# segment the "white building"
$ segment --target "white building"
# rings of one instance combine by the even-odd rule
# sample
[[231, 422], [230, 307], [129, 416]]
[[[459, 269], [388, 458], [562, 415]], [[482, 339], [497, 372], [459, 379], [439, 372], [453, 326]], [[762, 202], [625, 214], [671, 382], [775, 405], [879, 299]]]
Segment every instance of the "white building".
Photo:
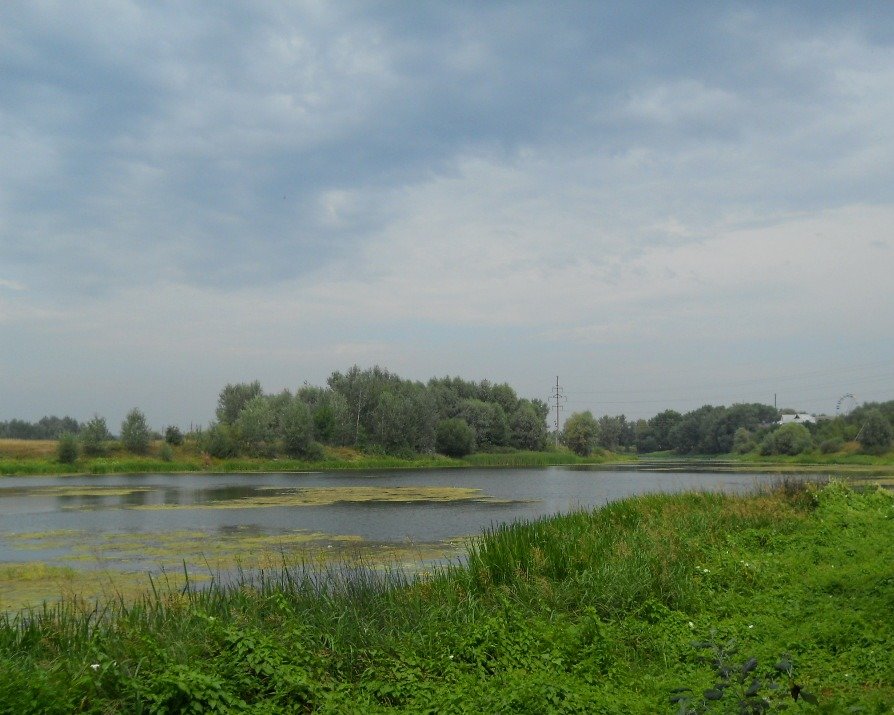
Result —
[[817, 421], [815, 416], [808, 413], [797, 413], [795, 414], [783, 414], [780, 419], [779, 424], [798, 423], [814, 423]]

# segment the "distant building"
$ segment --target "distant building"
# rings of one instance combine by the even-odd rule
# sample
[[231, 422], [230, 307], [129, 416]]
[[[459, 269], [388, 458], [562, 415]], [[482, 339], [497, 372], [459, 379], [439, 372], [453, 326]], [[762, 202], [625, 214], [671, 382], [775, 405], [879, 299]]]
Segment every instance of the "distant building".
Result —
[[798, 423], [814, 423], [817, 421], [816, 417], [808, 413], [797, 413], [795, 414], [783, 414], [780, 419], [779, 424]]

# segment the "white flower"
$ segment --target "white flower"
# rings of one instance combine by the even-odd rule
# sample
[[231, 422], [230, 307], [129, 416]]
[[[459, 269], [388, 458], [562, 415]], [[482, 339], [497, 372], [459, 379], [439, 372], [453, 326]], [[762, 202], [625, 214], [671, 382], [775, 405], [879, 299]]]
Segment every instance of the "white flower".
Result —
[[688, 625], [691, 629], [693, 629], [695, 628], [695, 624], [691, 621], [690, 622], [689, 620]]
[[91, 664], [90, 666], [94, 671], [99, 669], [101, 667], [99, 663], [93, 663], [95, 664]]
[[751, 623], [748, 627], [749, 629], [753, 629], [754, 627], [753, 623], [752, 625]]

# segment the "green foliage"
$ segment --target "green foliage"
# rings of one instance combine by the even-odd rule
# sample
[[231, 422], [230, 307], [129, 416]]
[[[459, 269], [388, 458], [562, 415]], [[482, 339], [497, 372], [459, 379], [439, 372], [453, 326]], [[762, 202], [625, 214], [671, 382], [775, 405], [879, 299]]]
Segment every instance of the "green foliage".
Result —
[[813, 441], [809, 430], [802, 424], [790, 422], [769, 433], [760, 444], [760, 453], [764, 455], [796, 455], [810, 450], [813, 446]]
[[238, 445], [232, 429], [229, 425], [218, 423], [210, 426], [202, 435], [200, 442], [201, 449], [208, 454], [213, 457], [224, 459], [235, 457], [238, 452]]
[[584, 456], [589, 455], [596, 445], [598, 434], [598, 424], [590, 411], [580, 413], [574, 413], [565, 422], [563, 434], [563, 443], [577, 455]]
[[285, 409], [281, 416], [281, 433], [284, 453], [292, 457], [307, 457], [311, 455], [311, 447], [314, 436], [314, 424], [310, 409], [306, 404], [296, 397]]
[[438, 452], [451, 457], [462, 457], [471, 453], [474, 447], [474, 431], [462, 418], [452, 418], [440, 421], [436, 429], [436, 448]]
[[733, 435], [732, 451], [740, 454], [744, 454], [752, 451], [758, 446], [754, 436], [751, 431], [744, 427], [739, 427]]
[[179, 427], [174, 425], [170, 425], [165, 428], [164, 439], [167, 444], [174, 446], [181, 446], [185, 440]]
[[72, 464], [78, 459], [78, 442], [76, 437], [68, 432], [59, 437], [57, 448], [57, 457], [59, 462], [63, 464]]
[[509, 419], [510, 433], [510, 445], [517, 449], [539, 451], [544, 449], [547, 439], [547, 430], [544, 417], [532, 403], [526, 400], [521, 400]]
[[159, 453], [159, 458], [164, 462], [172, 463], [174, 456], [173, 449], [170, 443], [164, 442], [161, 447]]
[[233, 429], [239, 444], [240, 452], [253, 456], [273, 456], [276, 450], [277, 426], [278, 415], [272, 398], [263, 395], [259, 395], [247, 401], [233, 425]]
[[105, 454], [107, 450], [107, 442], [111, 439], [111, 435], [108, 430], [105, 418], [95, 414], [92, 419], [88, 421], [81, 431], [80, 436], [84, 454], [90, 456], [101, 456]]
[[126, 416], [121, 425], [120, 438], [122, 444], [126, 450], [138, 455], [145, 454], [148, 450], [151, 435], [145, 415], [138, 409], [134, 407]]
[[891, 423], [882, 413], [879, 409], [871, 409], [865, 413], [863, 425], [859, 433], [858, 439], [863, 449], [869, 452], [881, 453], [890, 449], [894, 435]]
[[263, 394], [260, 382], [256, 381], [249, 383], [227, 384], [219, 395], [216, 416], [220, 424], [233, 425], [248, 402]]

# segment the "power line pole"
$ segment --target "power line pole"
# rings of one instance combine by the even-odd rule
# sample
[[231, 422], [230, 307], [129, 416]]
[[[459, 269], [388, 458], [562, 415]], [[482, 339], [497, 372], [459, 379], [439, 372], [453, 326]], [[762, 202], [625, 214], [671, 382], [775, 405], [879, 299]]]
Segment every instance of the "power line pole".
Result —
[[562, 403], [566, 401], [566, 397], [564, 394], [559, 382], [559, 377], [557, 376], [554, 390], [550, 396], [550, 401], [555, 401], [555, 418], [554, 422], [555, 430], [555, 446], [558, 447], [559, 439], [560, 416], [560, 412], [562, 408]]

